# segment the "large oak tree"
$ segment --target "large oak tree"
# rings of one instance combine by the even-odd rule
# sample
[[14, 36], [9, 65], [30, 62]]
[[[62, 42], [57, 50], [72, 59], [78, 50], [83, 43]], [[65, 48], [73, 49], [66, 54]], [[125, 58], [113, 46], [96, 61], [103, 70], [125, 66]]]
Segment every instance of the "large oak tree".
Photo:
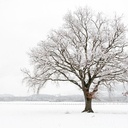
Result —
[[52, 30], [48, 37], [45, 41], [40, 42], [37, 47], [33, 48], [29, 54], [33, 65], [33, 71], [24, 70], [25, 75], [26, 75], [24, 79], [30, 87], [33, 87], [39, 91], [47, 81], [61, 81], [66, 82], [68, 81], [76, 86], [81, 89], [84, 95], [85, 101], [85, 108], [83, 112], [93, 112], [91, 104], [94, 94], [98, 91], [98, 87], [104, 85], [109, 87], [111, 84], [121, 82], [128, 82], [128, 59], [127, 48], [128, 44], [126, 38], [126, 28], [122, 22], [122, 18], [116, 16], [113, 18], [107, 18], [101, 13], [92, 13], [91, 9], [85, 8], [81, 8], [76, 11], [67, 13], [64, 18], [64, 24], [60, 29], [56, 30]]

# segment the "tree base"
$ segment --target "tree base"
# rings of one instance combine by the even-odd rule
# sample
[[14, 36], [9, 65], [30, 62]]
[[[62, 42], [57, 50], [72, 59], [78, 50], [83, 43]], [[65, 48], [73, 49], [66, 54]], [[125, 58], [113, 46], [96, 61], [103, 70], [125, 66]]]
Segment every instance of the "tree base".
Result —
[[82, 113], [85, 112], [90, 113], [94, 113], [94, 111], [92, 110], [83, 110]]

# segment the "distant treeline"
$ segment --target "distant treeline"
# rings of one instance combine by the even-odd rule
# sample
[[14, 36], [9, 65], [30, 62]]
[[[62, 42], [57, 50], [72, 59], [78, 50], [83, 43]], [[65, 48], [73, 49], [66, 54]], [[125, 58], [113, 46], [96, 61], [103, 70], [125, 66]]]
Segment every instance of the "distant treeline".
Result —
[[[60, 95], [51, 95], [41, 94], [37, 94], [39, 95], [34, 95], [22, 97], [9, 95], [0, 95], [0, 101], [42, 101], [57, 102], [84, 102], [84, 99], [82, 95], [68, 95], [64, 96]], [[108, 97], [102, 97], [95, 99], [94, 98], [94, 102], [98, 102], [96, 101], [101, 102], [128, 102], [128, 97], [123, 96], [121, 97], [110, 97], [112, 98]]]

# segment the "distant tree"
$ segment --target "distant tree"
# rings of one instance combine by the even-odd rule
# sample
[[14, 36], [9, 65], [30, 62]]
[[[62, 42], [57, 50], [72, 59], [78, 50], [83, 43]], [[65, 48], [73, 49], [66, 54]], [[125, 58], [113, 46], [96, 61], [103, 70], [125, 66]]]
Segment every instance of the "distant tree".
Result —
[[128, 91], [127, 91], [123, 93], [122, 93], [124, 97], [125, 95], [127, 98], [128, 95]]
[[85, 101], [85, 108], [82, 112], [93, 112], [91, 103], [93, 98], [95, 94], [98, 90], [99, 86], [104, 86], [111, 87], [113, 83], [121, 82], [128, 82], [128, 58], [127, 49], [128, 43], [126, 39], [126, 28], [122, 22], [122, 18], [116, 16], [111, 19], [106, 17], [101, 13], [94, 14], [90, 9], [86, 8], [81, 8], [74, 12], [69, 12], [64, 18], [65, 24], [58, 30], [52, 30], [47, 39], [39, 43], [38, 46], [32, 49], [29, 55], [34, 68], [32, 72], [25, 70], [23, 71], [26, 75], [24, 79], [30, 87], [34, 87], [38, 92], [43, 86], [47, 81], [61, 81], [66, 82], [68, 81], [76, 86], [81, 89], [84, 95]]

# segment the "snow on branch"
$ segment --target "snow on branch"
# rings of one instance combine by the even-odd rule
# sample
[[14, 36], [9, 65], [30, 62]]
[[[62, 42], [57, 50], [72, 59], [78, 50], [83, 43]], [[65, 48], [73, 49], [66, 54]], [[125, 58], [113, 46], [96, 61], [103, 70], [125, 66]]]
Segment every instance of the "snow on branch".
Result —
[[47, 40], [43, 41], [36, 47], [31, 50], [30, 55], [31, 62], [33, 66], [33, 73], [26, 70], [24, 73], [28, 76], [24, 78], [27, 79], [30, 87], [37, 87], [41, 88], [45, 82], [50, 80], [55, 81], [68, 81], [76, 85], [81, 89], [85, 87], [89, 88], [95, 84], [92, 83], [96, 83], [93, 92], [98, 91], [98, 86], [108, 81], [128, 82], [128, 55], [126, 51], [128, 44], [126, 37], [126, 27], [122, 22], [122, 18], [117, 16], [112, 19], [109, 19], [102, 14], [101, 13], [95, 14], [88, 8], [81, 8], [74, 12], [75, 13], [70, 12], [64, 17], [65, 21], [64, 25], [60, 29], [51, 31], [49, 35]]

